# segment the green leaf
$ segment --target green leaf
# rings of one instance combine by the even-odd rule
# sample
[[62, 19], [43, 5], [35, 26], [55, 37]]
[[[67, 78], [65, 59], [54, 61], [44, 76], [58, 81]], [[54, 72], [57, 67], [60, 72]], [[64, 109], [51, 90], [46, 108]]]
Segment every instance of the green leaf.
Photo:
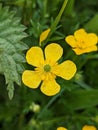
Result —
[[28, 47], [25, 43], [21, 41], [23, 38], [27, 36], [27, 34], [23, 31], [27, 28], [25, 26], [20, 23], [20, 18], [16, 17], [15, 16], [15, 12], [9, 11], [9, 8], [7, 7], [2, 7], [2, 5], [0, 5], [0, 73], [4, 75], [5, 76], [5, 80], [7, 85], [8, 94], [10, 99], [12, 99], [14, 91], [14, 82], [18, 84], [18, 85], [22, 85], [21, 84], [20, 72], [21, 74], [23, 70], [23, 65], [21, 64], [25, 62], [25, 59], [23, 51], [27, 49]]
[[91, 90], [78, 90], [74, 92], [67, 93], [67, 101], [68, 105], [67, 106], [71, 108], [73, 110], [83, 109], [95, 106], [96, 105], [98, 105], [98, 90], [93, 90], [95, 89]]
[[96, 14], [87, 24], [86, 23], [84, 27], [87, 31], [97, 33], [98, 35], [98, 14]]
[[62, 36], [56, 36], [52, 38], [48, 41], [54, 41], [64, 39], [64, 37]]
[[13, 82], [9, 82], [8, 87], [7, 85], [8, 94], [10, 101], [13, 97], [14, 93], [14, 86]]
[[17, 72], [16, 63], [12, 56], [5, 54], [4, 53], [1, 57], [1, 60], [0, 60], [2, 67], [3, 72], [4, 70], [3, 75], [4, 73], [6, 81], [7, 85], [10, 81], [16, 82], [19, 86], [20, 85], [20, 81], [19, 76]]

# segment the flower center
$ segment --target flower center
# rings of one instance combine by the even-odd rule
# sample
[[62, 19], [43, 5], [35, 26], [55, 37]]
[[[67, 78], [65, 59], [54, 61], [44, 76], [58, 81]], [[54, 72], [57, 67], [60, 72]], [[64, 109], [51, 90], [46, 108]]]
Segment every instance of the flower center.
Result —
[[86, 47], [85, 42], [82, 40], [81, 40], [78, 45], [79, 49], [85, 49]]
[[44, 71], [49, 72], [51, 70], [51, 66], [48, 64], [47, 63], [44, 67]]

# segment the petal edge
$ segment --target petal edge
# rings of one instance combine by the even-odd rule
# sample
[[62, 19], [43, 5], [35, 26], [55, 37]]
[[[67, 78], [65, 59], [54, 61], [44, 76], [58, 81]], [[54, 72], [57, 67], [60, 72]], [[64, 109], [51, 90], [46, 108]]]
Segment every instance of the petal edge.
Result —
[[55, 75], [56, 73], [56, 75], [61, 77], [65, 79], [66, 80], [70, 80], [75, 74], [77, 70], [75, 63], [69, 60], [67, 60], [57, 66], [52, 69], [54, 70], [52, 70]]
[[29, 64], [37, 67], [42, 63], [44, 62], [44, 57], [42, 49], [40, 47], [34, 46], [36, 47], [32, 47], [27, 51], [26, 55], [26, 59], [28, 63]]
[[59, 44], [55, 43], [50, 43], [52, 44], [47, 45], [45, 49], [45, 56], [46, 60], [56, 62], [60, 59], [63, 53], [63, 49]]
[[43, 81], [43, 82], [40, 89], [41, 89], [42, 93], [43, 93], [48, 96], [52, 96], [57, 94], [60, 90], [60, 85], [56, 83], [57, 82], [53, 79], [54, 80], [49, 80]]
[[22, 80], [24, 84], [30, 88], [34, 88], [32, 89], [38, 88], [39, 84], [41, 83], [41, 79], [40, 78], [36, 73], [35, 71], [25, 70], [22, 75]]

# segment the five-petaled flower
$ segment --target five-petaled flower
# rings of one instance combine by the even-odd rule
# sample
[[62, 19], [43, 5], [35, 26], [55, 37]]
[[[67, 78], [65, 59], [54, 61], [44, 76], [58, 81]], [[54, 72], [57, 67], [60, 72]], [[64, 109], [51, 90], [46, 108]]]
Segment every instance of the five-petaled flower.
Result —
[[74, 52], [78, 55], [85, 53], [92, 52], [93, 51], [97, 51], [98, 49], [97, 48], [97, 44], [96, 46], [98, 39], [98, 38], [96, 34], [92, 33], [87, 33], [84, 29], [80, 29], [76, 31], [75, 31], [74, 35], [70, 35], [65, 38], [65, 40], [72, 48]]
[[57, 130], [68, 130], [66, 128], [62, 127], [58, 127]]
[[[46, 46], [45, 50], [45, 54], [43, 54], [43, 52], [41, 48], [37, 46], [32, 47], [28, 50], [26, 55], [26, 59], [28, 63], [29, 64], [35, 67], [35, 69], [33, 70], [25, 70], [22, 75], [22, 80], [25, 85], [31, 88], [38, 88], [38, 87], [41, 83], [41, 91], [45, 94], [49, 96], [51, 96], [57, 94], [60, 90], [60, 86], [56, 81], [55, 79], [57, 75], [58, 76], [61, 77], [67, 80], [69, 80], [75, 75], [77, 68], [76, 70], [76, 66], [72, 61], [68, 60], [67, 60], [60, 64], [58, 64], [58, 61], [61, 57], [63, 53], [63, 50], [61, 46], [55, 43], [52, 43], [47, 46]], [[42, 80], [42, 84], [41, 82]]]
[[83, 126], [82, 130], [97, 130], [95, 126], [88, 125], [84, 125], [86, 126]]

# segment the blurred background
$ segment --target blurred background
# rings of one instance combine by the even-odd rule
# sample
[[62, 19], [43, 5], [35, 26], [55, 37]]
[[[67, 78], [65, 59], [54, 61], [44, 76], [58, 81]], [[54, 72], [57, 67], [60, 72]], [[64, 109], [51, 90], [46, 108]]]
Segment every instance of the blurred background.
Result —
[[[64, 41], [65, 36], [69, 35], [74, 33], [74, 31], [80, 28], [85, 28], [89, 32], [93, 32], [98, 34], [98, 0], [91, 0], [87, 1], [83, 0], [69, 0], [66, 8], [55, 31], [51, 37], [48, 43], [53, 42], [57, 42], [63, 47], [64, 51], [64, 59], [68, 59], [73, 60], [76, 64], [78, 69], [77, 73], [74, 78], [70, 81], [65, 81], [57, 77], [57, 79], [64, 91], [53, 97], [48, 97], [41, 93], [39, 89], [32, 89], [28, 88], [21, 83], [21, 85], [17, 85], [14, 81], [14, 87], [12, 92], [15, 92], [11, 95], [14, 97], [10, 100], [9, 98], [12, 93], [8, 94], [7, 83], [4, 75], [0, 69], [0, 130], [56, 130], [57, 127], [62, 126], [66, 127], [70, 130], [81, 130], [82, 126], [86, 124], [96, 126], [98, 129], [98, 80], [97, 76], [98, 70], [98, 56], [97, 52], [93, 52], [89, 54], [80, 56], [77, 57], [68, 45]], [[50, 27], [58, 14], [63, 4], [64, 0], [0, 0], [1, 7], [0, 10], [0, 16], [1, 18], [6, 9], [4, 11], [2, 8], [9, 7], [9, 11], [7, 13], [9, 16], [9, 12], [16, 12], [12, 20], [12, 24], [14, 18], [17, 17], [20, 19], [20, 24], [25, 26], [25, 32], [28, 36], [21, 40], [30, 48], [32, 46], [39, 45], [39, 37], [42, 31]], [[20, 73], [20, 81], [21, 79], [21, 72], [26, 68], [32, 69], [32, 67], [25, 62], [22, 63], [23, 69]], [[0, 27], [4, 26], [1, 24], [3, 22], [0, 21]], [[23, 54], [27, 53], [24, 49]], [[1, 63], [0, 67], [3, 65]], [[1, 54], [1, 48], [0, 51]], [[8, 64], [5, 65], [8, 66]]]

